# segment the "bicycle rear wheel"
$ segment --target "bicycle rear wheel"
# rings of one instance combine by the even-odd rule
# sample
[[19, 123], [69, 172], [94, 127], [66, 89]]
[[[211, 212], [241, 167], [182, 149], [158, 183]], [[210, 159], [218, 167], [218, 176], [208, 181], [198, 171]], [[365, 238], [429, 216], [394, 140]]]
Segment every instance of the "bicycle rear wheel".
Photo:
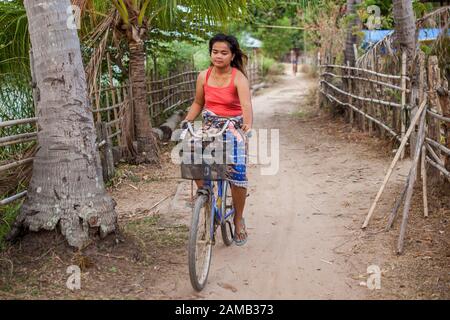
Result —
[[197, 291], [201, 291], [206, 284], [210, 266], [212, 249], [211, 220], [211, 209], [208, 195], [202, 195], [197, 198], [195, 203], [192, 216], [188, 247], [188, 257], [189, 273], [192, 286]]
[[[221, 226], [221, 232], [223, 241], [226, 246], [230, 246], [233, 242], [234, 228], [234, 223], [233, 221], [234, 217], [234, 213], [228, 217], [227, 217]], [[234, 210], [231, 191], [231, 186], [229, 182], [225, 180], [223, 183], [223, 191], [222, 210], [222, 214], [225, 216], [230, 210]]]

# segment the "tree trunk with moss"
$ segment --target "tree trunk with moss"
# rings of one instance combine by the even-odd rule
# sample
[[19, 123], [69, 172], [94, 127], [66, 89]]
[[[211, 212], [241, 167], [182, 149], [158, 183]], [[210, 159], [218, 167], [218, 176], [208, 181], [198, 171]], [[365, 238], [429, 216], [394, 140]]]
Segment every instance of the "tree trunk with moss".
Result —
[[137, 42], [133, 40], [129, 41], [130, 57], [130, 76], [132, 95], [133, 101], [132, 101], [134, 121], [135, 138], [137, 142], [137, 155], [135, 161], [138, 163], [144, 162], [153, 163], [157, 163], [159, 158], [158, 153], [158, 147], [157, 142], [152, 132], [151, 121], [147, 96], [147, 85], [145, 67], [146, 56], [143, 41], [139, 39]]

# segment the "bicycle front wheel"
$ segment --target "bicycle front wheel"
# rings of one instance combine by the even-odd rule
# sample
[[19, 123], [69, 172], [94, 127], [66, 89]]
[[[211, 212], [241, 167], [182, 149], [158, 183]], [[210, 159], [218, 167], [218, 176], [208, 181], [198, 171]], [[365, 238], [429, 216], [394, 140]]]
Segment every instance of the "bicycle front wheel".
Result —
[[212, 250], [211, 218], [211, 209], [208, 196], [202, 195], [197, 198], [195, 203], [192, 216], [188, 247], [188, 261], [191, 284], [196, 291], [201, 291], [206, 284], [210, 266]]
[[234, 229], [234, 225], [233, 221], [234, 217], [234, 213], [230, 215], [231, 210], [234, 210], [231, 191], [231, 186], [229, 181], [223, 180], [223, 191], [222, 210], [222, 214], [226, 217], [221, 225], [221, 232], [223, 241], [226, 246], [230, 246], [233, 242]]

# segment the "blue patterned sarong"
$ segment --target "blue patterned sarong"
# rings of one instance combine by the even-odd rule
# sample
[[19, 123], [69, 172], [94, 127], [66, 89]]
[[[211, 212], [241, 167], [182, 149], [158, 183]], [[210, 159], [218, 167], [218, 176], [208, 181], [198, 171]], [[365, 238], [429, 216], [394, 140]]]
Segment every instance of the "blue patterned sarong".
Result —
[[[248, 139], [244, 132], [240, 128], [236, 128], [231, 121], [223, 135], [223, 139], [233, 146], [231, 155], [228, 155], [231, 160], [227, 167], [227, 172], [226, 179], [233, 185], [240, 187], [247, 188], [248, 184], [248, 180], [246, 175], [248, 152]], [[207, 131], [216, 130], [221, 130], [226, 122], [228, 118], [219, 116], [209, 110], [204, 109], [202, 113], [203, 119], [203, 124], [202, 129]], [[238, 121], [238, 127], [242, 126], [243, 120], [242, 116], [235, 117]]]

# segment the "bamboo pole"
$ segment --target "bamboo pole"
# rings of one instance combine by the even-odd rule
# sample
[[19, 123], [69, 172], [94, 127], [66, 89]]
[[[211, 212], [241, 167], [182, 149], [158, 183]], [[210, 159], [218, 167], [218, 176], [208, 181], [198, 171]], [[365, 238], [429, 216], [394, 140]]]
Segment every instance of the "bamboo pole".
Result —
[[[347, 72], [347, 76], [349, 77], [348, 82], [348, 89], [350, 94], [352, 94], [353, 90], [353, 86], [351, 74], [351, 70], [348, 69]], [[350, 108], [349, 113], [349, 121], [352, 128], [353, 128], [354, 123], [354, 112], [353, 108]], [[349, 97], [349, 104], [352, 105], [353, 105], [353, 98], [351, 97]], [[350, 62], [348, 61], [347, 60], [347, 64], [348, 68], [350, 66]]]
[[395, 204], [391, 212], [385, 231], [389, 231], [389, 229], [391, 229], [396, 217], [397, 217], [398, 211], [405, 197], [408, 185], [409, 185], [410, 178], [409, 174], [405, 184], [400, 197], [397, 199]]
[[[329, 64], [325, 64], [320, 66], [320, 67], [329, 68], [337, 68], [348, 69], [352, 70], [365, 72], [374, 75], [378, 75], [376, 76], [392, 79], [401, 79], [401, 76], [386, 74], [375, 72], [374, 71], [362, 68], [353, 67], [349, 67], [338, 65]], [[407, 80], [409, 80], [408, 76], [404, 78]]]
[[438, 157], [438, 156], [429, 144], [430, 143], [425, 142], [426, 149], [427, 149], [437, 163], [443, 166], [444, 166], [444, 163], [442, 159]]
[[367, 226], [372, 216], [377, 203], [381, 196], [392, 173], [394, 168], [398, 161], [402, 152], [406, 145], [407, 141], [413, 130], [419, 118], [426, 106], [427, 99], [425, 98], [422, 103], [417, 113], [411, 121], [411, 124], [408, 129], [401, 142], [399, 149], [398, 149], [394, 158], [390, 166], [382, 184], [375, 199], [372, 204], [367, 216], [362, 227], [364, 230]]
[[400, 139], [398, 136], [398, 134], [386, 125], [362, 111], [354, 106], [347, 103], [342, 102], [336, 98], [328, 94], [324, 91], [321, 89], [322, 90], [318, 90], [328, 98], [342, 105], [347, 106], [351, 108], [355, 111], [362, 115], [362, 119], [366, 118], [374, 122], [385, 129], [388, 132], [392, 135], [398, 140], [400, 141]]
[[119, 130], [117, 131], [106, 138], [110, 138], [111, 139], [115, 137], [120, 135], [121, 134], [121, 130]]
[[[401, 137], [403, 138], [405, 134], [406, 126], [406, 53], [404, 50], [402, 53], [402, 60], [401, 81], [401, 85], [402, 89], [401, 94], [401, 107], [400, 111], [401, 127]], [[400, 158], [403, 159], [405, 154], [403, 149]]]
[[[190, 92], [189, 90], [178, 90], [180, 91], [172, 92], [172, 93], [165, 96], [162, 100], [154, 102], [153, 104], [165, 104], [169, 106], [173, 104], [175, 102], [171, 101], [170, 103], [166, 103], [172, 99], [173, 101], [173, 97], [174, 97], [181, 94], [179, 93]], [[160, 92], [162, 92], [161, 90]]]
[[35, 141], [36, 139], [36, 137], [27, 137], [29, 138], [24, 138], [16, 140], [8, 141], [9, 142], [0, 143], [0, 147], [3, 147], [16, 144], [28, 142]]
[[428, 217], [428, 210], [427, 185], [427, 181], [426, 160], [426, 148], [424, 144], [422, 145], [421, 162], [421, 169], [422, 185], [423, 195], [424, 215], [426, 217]]
[[166, 85], [163, 84], [162, 86], [160, 83], [160, 81], [152, 81], [148, 82], [148, 85], [155, 85], [157, 84], [161, 86], [157, 89], [155, 90], [150, 90], [149, 89], [148, 94], [154, 93], [158, 93], [167, 90], [179, 88], [179, 86], [184, 85], [190, 83], [190, 81], [186, 81], [176, 82], [173, 84], [170, 83], [170, 82]]
[[[113, 80], [111, 63], [110, 56], [109, 52], [108, 51], [107, 56], [108, 72], [110, 87], [111, 97], [113, 106], [116, 106], [117, 100], [116, 102], [116, 97]], [[114, 119], [118, 119], [118, 115], [117, 108], [113, 108], [113, 113]], [[115, 129], [116, 133], [120, 128], [119, 124], [116, 124]], [[120, 139], [120, 135], [118, 139], [118, 144], [121, 145]]]
[[356, 99], [363, 101], [375, 103], [390, 106], [400, 108], [402, 107], [402, 105], [397, 103], [389, 102], [381, 100], [369, 98], [366, 98], [352, 94], [350, 94], [338, 88], [325, 80], [321, 80], [319, 81], [325, 83], [329, 86], [340, 93], [345, 95], [350, 96]]
[[187, 71], [189, 72], [184, 72], [173, 75], [166, 78], [162, 78], [157, 80], [152, 80], [153, 83], [157, 83], [166, 82], [171, 80], [184, 74], [197, 74], [197, 71]]
[[[422, 101], [426, 90], [425, 85], [426, 87], [426, 75], [425, 73], [426, 69], [425, 60], [426, 58], [423, 52], [419, 51], [414, 64], [415, 68], [414, 67], [416, 82], [415, 80], [412, 84], [410, 100], [412, 105], [414, 101]], [[410, 144], [410, 154], [412, 155], [414, 152], [414, 148], [415, 142], [417, 138], [415, 133], [413, 133], [410, 139], [411, 143]], [[412, 106], [409, 111], [410, 111], [410, 117], [414, 116], [417, 111], [417, 106]], [[429, 132], [428, 128], [426, 132]]]
[[[402, 90], [401, 86], [394, 85], [390, 83], [385, 82], [371, 79], [364, 77], [358, 77], [349, 75], [343, 76], [337, 75], [333, 73], [329, 72], [324, 72], [320, 74], [321, 76], [326, 75], [330, 76], [334, 78], [340, 78], [358, 80], [365, 81], [381, 85], [385, 86], [389, 88], [401, 91]], [[408, 93], [411, 90], [407, 90]]]
[[117, 104], [116, 104], [112, 106], [98, 109], [97, 111], [107, 111], [120, 109], [120, 107], [121, 103]]
[[[106, 111], [107, 117], [107, 122], [110, 122], [111, 120], [110, 110], [109, 109], [110, 107], [109, 94], [108, 95], [109, 90], [107, 91], [105, 91], [105, 96], [106, 104], [108, 111]], [[108, 130], [110, 130], [109, 127]]]
[[36, 117], [32, 118], [28, 118], [24, 119], [12, 120], [0, 122], [0, 128], [8, 127], [16, 125], [33, 123], [37, 122], [38, 118]]
[[4, 199], [0, 200], [0, 206], [6, 205], [19, 199], [25, 196], [26, 196], [27, 192], [28, 191], [24, 191], [20, 193]]
[[426, 159], [427, 162], [437, 169], [450, 180], [450, 172], [444, 168], [445, 167], [439, 165], [439, 164], [435, 162], [427, 156]]
[[29, 158], [21, 160], [6, 164], [7, 165], [1, 165], [0, 168], [0, 172], [6, 171], [17, 167], [33, 161], [34, 159], [34, 157], [30, 158]]
[[430, 110], [427, 110], [427, 113], [431, 116], [445, 122], [449, 122], [450, 124], [450, 118], [442, 116]]
[[400, 254], [403, 252], [405, 235], [406, 235], [406, 229], [409, 216], [409, 211], [410, 209], [414, 186], [416, 179], [417, 171], [417, 167], [420, 160], [421, 152], [424, 141], [425, 136], [425, 132], [426, 112], [421, 112], [421, 116], [419, 128], [418, 133], [418, 139], [416, 145], [414, 157], [410, 171], [410, 179], [406, 193], [405, 198], [405, 202], [403, 210], [402, 223], [400, 229], [400, 233], [397, 246], [397, 253]]
[[121, 119], [122, 118], [118, 118], [118, 119], [113, 120], [109, 122], [107, 122], [104, 124], [108, 127], [109, 127], [118, 123], [120, 123]]
[[101, 86], [99, 90], [97, 88], [97, 79], [94, 79], [94, 89], [96, 93], [94, 95], [95, 100], [95, 104], [96, 114], [97, 122], [101, 122], [101, 115], [98, 109], [100, 109], [100, 98]]
[[[377, 114], [375, 107], [371, 101], [368, 105], [368, 113], [375, 118], [376, 118]], [[369, 135], [372, 136], [374, 135], [374, 129], [373, 122], [371, 121], [367, 124], [369, 124]], [[369, 85], [366, 83], [362, 85], [365, 90], [364, 94], [366, 95], [367, 94], [368, 96], [368, 92], [373, 91], [371, 90], [368, 91], [365, 87]], [[370, 90], [370, 87], [369, 88]]]
[[[92, 91], [91, 95], [97, 94], [98, 93], [102, 93], [106, 91], [109, 91], [110, 90], [109, 86], [108, 88], [101, 88], [100, 90], [96, 90]], [[125, 87], [127, 86], [125, 85], [121, 85], [114, 88], [119, 89], [121, 90]]]
[[37, 132], [33, 132], [31, 133], [27, 133], [19, 134], [11, 136], [4, 137], [0, 138], [0, 145], [13, 141], [30, 138], [34, 138], [37, 136]]
[[449, 155], [450, 155], [450, 149], [431, 139], [427, 137], [426, 139], [425, 137], [426, 142], [427, 142], [432, 145], [438, 148], [443, 152]]

